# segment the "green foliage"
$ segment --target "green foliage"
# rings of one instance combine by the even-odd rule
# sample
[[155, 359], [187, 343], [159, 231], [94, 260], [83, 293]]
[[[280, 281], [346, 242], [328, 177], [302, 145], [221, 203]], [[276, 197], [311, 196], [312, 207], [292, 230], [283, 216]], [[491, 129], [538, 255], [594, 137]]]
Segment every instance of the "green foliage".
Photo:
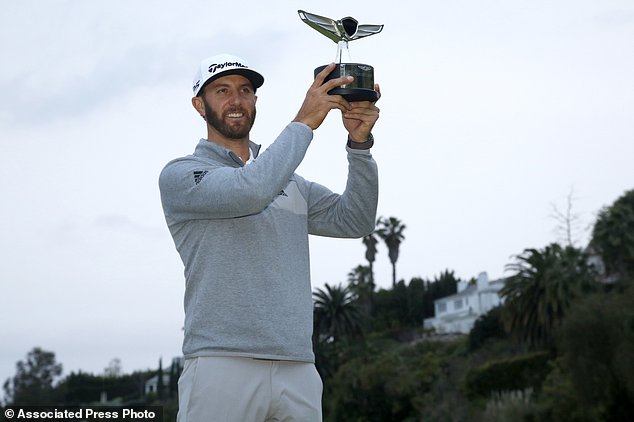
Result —
[[99, 402], [101, 396], [101, 392], [106, 392], [109, 401], [118, 397], [123, 403], [137, 400], [143, 396], [144, 391], [145, 381], [155, 375], [155, 371], [137, 371], [130, 374], [125, 374], [115, 377], [110, 377], [80, 372], [76, 373], [72, 373], [63, 379], [56, 387], [56, 396], [58, 402], [68, 405], [76, 405]]
[[468, 336], [469, 340], [469, 347], [470, 351], [474, 351], [483, 345], [488, 339], [499, 338], [507, 338], [502, 319], [502, 312], [503, 308], [501, 305], [492, 309], [488, 312], [477, 319]]
[[634, 286], [630, 286], [624, 293], [605, 293], [588, 296], [574, 305], [558, 333], [558, 341], [564, 367], [583, 407], [589, 412], [598, 414], [601, 420], [627, 420], [634, 405]]
[[486, 422], [500, 422], [519, 421], [526, 420], [534, 415], [535, 411], [535, 406], [532, 399], [532, 389], [518, 391], [506, 391], [494, 393], [489, 401], [487, 402], [483, 417]]
[[373, 331], [393, 330], [408, 327], [420, 327], [424, 318], [434, 317], [434, 300], [456, 293], [458, 280], [452, 271], [446, 270], [431, 281], [415, 278], [411, 279], [409, 285], [402, 280], [397, 283], [389, 290], [381, 290], [375, 294], [372, 318], [372, 327]]
[[467, 346], [466, 337], [445, 341], [438, 342], [435, 351], [441, 360], [441, 368], [439, 376], [434, 380], [430, 387], [430, 391], [416, 401], [421, 404], [420, 421], [427, 422], [463, 422], [474, 422], [472, 406], [461, 387], [466, 371], [474, 365], [474, 354], [467, 353]]
[[554, 368], [545, 379], [542, 385], [542, 393], [539, 398], [537, 405], [537, 420], [541, 421], [556, 422], [596, 422], [600, 420], [599, 416], [595, 409], [585, 409], [567, 372], [561, 368], [561, 359], [557, 359], [553, 364]]
[[423, 316], [425, 318], [429, 318], [435, 316], [434, 301], [443, 297], [449, 296], [457, 293], [457, 287], [459, 279], [455, 276], [454, 271], [447, 270], [442, 272], [431, 281], [426, 281], [426, 295], [424, 303]]
[[153, 403], [153, 405], [161, 405], [163, 408], [163, 422], [170, 422], [177, 421], [178, 407], [178, 400], [179, 399], [175, 398], [162, 402]]
[[358, 307], [354, 300], [350, 287], [332, 286], [326, 284], [324, 289], [318, 289], [313, 293], [314, 303], [314, 342], [322, 341], [331, 342], [335, 342], [347, 336], [354, 336], [361, 333], [361, 315]]
[[19, 361], [16, 365], [16, 374], [13, 378], [7, 379], [3, 386], [9, 403], [15, 405], [32, 405], [55, 404], [53, 381], [62, 374], [62, 365], [57, 363], [53, 352], [46, 351], [38, 347], [34, 347], [27, 355], [26, 361]]
[[363, 237], [362, 242], [366, 247], [365, 257], [371, 267], [375, 259], [377, 251], [376, 246], [378, 242], [373, 232], [367, 236]]
[[[348, 273], [348, 287], [326, 285], [314, 293], [314, 348], [317, 367], [324, 381], [324, 421], [491, 421], [522, 420], [576, 422], [629, 420], [634, 400], [634, 287], [630, 287], [634, 272], [634, 191], [629, 191], [610, 207], [602, 210], [593, 231], [592, 247], [602, 255], [609, 274], [624, 283], [609, 293], [596, 293], [596, 275], [587, 262], [587, 255], [578, 249], [552, 244], [542, 249], [527, 249], [507, 267], [514, 272], [501, 292], [506, 305], [494, 309], [477, 320], [468, 338], [447, 341], [443, 338], [420, 338], [423, 320], [434, 315], [434, 300], [455, 294], [458, 282], [453, 272], [448, 270], [431, 280], [416, 278], [396, 283], [395, 268], [405, 227], [397, 218], [379, 219], [376, 235], [387, 244], [393, 268], [393, 287], [375, 292], [372, 268], [376, 252], [376, 239], [370, 236], [365, 239], [367, 266], [358, 266]], [[165, 405], [167, 420], [174, 420], [178, 402], [173, 395], [181, 368], [170, 368], [171, 382], [163, 387], [166, 400], [143, 396], [144, 383], [155, 371], [105, 377], [73, 372], [54, 387], [53, 382], [62, 372], [52, 353], [37, 348], [28, 354], [27, 362], [18, 362], [16, 376], [6, 381], [4, 389], [15, 404], [84, 404], [98, 401], [101, 391], [107, 391], [109, 398], [121, 397], [123, 401]], [[503, 325], [509, 330], [520, 343], [508, 341]], [[531, 348], [551, 351], [525, 354]], [[113, 376], [121, 371], [113, 367]]]
[[332, 393], [325, 399], [325, 421], [394, 421], [419, 420], [426, 405], [425, 395], [429, 392], [431, 384], [441, 373], [441, 356], [432, 345], [426, 344], [409, 345], [390, 342], [367, 344], [364, 353], [345, 362], [330, 381]]
[[[105, 381], [104, 377], [81, 372], [72, 372], [61, 381], [58, 386], [57, 391], [58, 400], [69, 405], [80, 405], [80, 404], [96, 402], [100, 399], [101, 392], [105, 390]], [[111, 398], [116, 396], [109, 395]], [[113, 376], [108, 379], [114, 379]]]
[[[157, 373], [154, 371], [137, 371], [130, 374], [122, 374], [120, 370], [120, 362], [117, 363], [118, 370], [113, 370], [113, 365], [107, 368], [104, 375], [97, 375], [81, 372], [73, 372], [61, 379], [54, 386], [54, 381], [61, 375], [62, 365], [55, 362], [55, 354], [36, 347], [27, 355], [27, 361], [19, 361], [16, 365], [16, 375], [5, 382], [4, 387], [7, 398], [7, 404], [16, 405], [64, 405], [73, 406], [95, 404], [100, 403], [102, 392], [105, 392], [109, 401], [114, 401], [121, 404], [148, 404], [152, 398], [144, 395], [145, 382]], [[176, 392], [176, 382], [182, 369], [177, 363], [173, 363], [170, 369], [170, 385], [164, 385], [164, 399], [175, 398]], [[164, 400], [153, 404], [160, 404], [169, 402]]]
[[396, 264], [399, 254], [400, 245], [404, 239], [403, 233], [406, 227], [398, 218], [392, 217], [386, 218], [380, 217], [377, 222], [378, 229], [375, 230], [376, 235], [383, 240], [388, 248], [388, 255], [393, 268], [392, 275], [392, 284], [396, 285]]
[[595, 251], [601, 255], [608, 275], [620, 281], [630, 280], [634, 278], [634, 190], [630, 190], [617, 199], [612, 205], [601, 210], [593, 228], [591, 245]]
[[589, 264], [587, 255], [574, 247], [562, 247], [558, 244], [552, 244], [541, 250], [527, 248], [522, 255], [516, 256], [516, 261], [506, 267], [516, 273], [507, 279], [506, 285], [500, 290], [500, 296], [505, 299], [503, 318], [506, 330], [513, 334], [515, 338], [536, 349], [553, 347], [553, 333], [562, 321], [566, 312], [574, 299], [591, 290], [596, 286], [596, 274]]
[[374, 294], [375, 286], [373, 280], [371, 267], [359, 265], [348, 273], [348, 286], [357, 304], [363, 320], [363, 325], [367, 325], [371, 316], [374, 304]]
[[550, 371], [549, 361], [550, 355], [546, 352], [537, 352], [532, 354], [496, 360], [469, 370], [466, 376], [464, 385], [467, 396], [473, 399], [480, 397], [485, 398], [496, 392], [509, 391], [521, 391], [529, 389], [538, 392], [543, 381]]
[[389, 290], [380, 290], [375, 296], [373, 330], [378, 331], [389, 329], [395, 329], [409, 326], [413, 323], [410, 318], [411, 314], [417, 311], [413, 309], [409, 309], [409, 303], [410, 299], [407, 285], [402, 280], [397, 283]]

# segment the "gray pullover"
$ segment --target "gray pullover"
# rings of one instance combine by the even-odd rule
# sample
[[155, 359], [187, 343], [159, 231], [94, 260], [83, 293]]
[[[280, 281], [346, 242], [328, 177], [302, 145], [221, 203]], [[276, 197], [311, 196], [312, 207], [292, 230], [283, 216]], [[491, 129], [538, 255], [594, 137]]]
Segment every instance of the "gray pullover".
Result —
[[159, 180], [162, 204], [169, 229], [184, 265], [186, 285], [184, 302], [185, 314], [183, 353], [186, 358], [201, 356], [232, 356], [314, 362], [311, 340], [313, 309], [310, 280], [308, 234], [335, 237], [361, 237], [374, 230], [378, 193], [377, 166], [368, 150], [348, 150], [349, 173], [345, 192], [339, 195], [318, 184], [306, 180], [294, 173], [302, 160], [312, 139], [312, 130], [302, 123], [291, 123], [263, 153], [258, 155], [259, 146], [251, 144], [256, 159], [246, 166], [234, 153], [213, 142], [201, 139], [192, 155], [173, 160], [162, 170]]

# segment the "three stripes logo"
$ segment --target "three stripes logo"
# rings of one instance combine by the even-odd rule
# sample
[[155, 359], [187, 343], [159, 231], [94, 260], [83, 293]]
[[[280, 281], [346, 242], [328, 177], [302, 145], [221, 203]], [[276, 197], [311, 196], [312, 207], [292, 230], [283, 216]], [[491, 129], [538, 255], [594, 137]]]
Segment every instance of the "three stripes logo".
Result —
[[207, 171], [194, 171], [193, 173], [194, 177], [194, 181], [196, 185], [198, 185], [206, 174], [209, 172]]

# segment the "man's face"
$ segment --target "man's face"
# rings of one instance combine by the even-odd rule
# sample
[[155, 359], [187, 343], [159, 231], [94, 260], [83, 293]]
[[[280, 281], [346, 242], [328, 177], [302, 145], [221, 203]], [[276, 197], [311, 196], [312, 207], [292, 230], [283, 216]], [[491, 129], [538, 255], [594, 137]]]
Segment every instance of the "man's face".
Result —
[[225, 137], [229, 139], [242, 139], [247, 138], [255, 120], [256, 114], [255, 104], [257, 99], [250, 81], [241, 75], [229, 75], [215, 80], [205, 87], [202, 96], [207, 123]]

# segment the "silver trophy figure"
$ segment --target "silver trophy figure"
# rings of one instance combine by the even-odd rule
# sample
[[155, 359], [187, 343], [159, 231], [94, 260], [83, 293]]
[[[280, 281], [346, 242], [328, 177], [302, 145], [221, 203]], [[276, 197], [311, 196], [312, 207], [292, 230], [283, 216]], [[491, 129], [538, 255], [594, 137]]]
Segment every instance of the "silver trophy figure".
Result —
[[[348, 43], [354, 40], [379, 33], [383, 30], [383, 25], [365, 24], [360, 26], [357, 20], [351, 17], [347, 17], [337, 20], [309, 13], [298, 9], [299, 18], [308, 25], [338, 44], [336, 61], [337, 67], [326, 79], [327, 80], [344, 76], [354, 76], [354, 81], [349, 84], [343, 85], [330, 91], [329, 94], [342, 95], [347, 101], [376, 101], [378, 96], [374, 89], [374, 70], [372, 66], [365, 64], [351, 62]], [[326, 65], [316, 68], [314, 72], [315, 76], [324, 69]]]

